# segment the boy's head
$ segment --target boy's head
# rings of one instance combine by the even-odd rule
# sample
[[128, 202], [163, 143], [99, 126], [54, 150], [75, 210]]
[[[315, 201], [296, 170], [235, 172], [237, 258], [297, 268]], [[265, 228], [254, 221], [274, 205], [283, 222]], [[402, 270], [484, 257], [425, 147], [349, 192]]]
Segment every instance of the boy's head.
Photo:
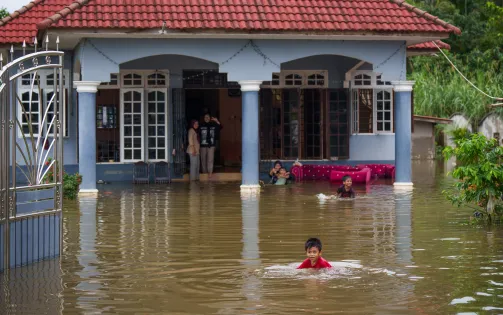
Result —
[[282, 164], [279, 160], [274, 163], [274, 168], [278, 171], [282, 166]]
[[342, 179], [343, 185], [347, 187], [353, 186], [352, 185], [352, 180], [350, 176], [349, 175], [345, 175]]
[[306, 241], [305, 246], [306, 254], [307, 256], [310, 260], [313, 266], [317, 261], [321, 256], [322, 250], [322, 245], [321, 241], [317, 238], [311, 238]]
[[281, 167], [279, 171], [280, 174], [282, 175], [286, 174], [286, 169], [283, 167]]

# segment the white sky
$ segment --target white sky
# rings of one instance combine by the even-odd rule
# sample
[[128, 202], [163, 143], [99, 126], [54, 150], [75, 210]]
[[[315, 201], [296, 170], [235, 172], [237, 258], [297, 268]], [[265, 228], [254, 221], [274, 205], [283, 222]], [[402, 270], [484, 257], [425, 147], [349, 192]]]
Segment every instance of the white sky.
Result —
[[5, 7], [9, 12], [10, 13], [14, 12], [14, 11], [19, 9], [24, 5], [29, 3], [31, 1], [29, 0], [0, 0], [0, 7]]

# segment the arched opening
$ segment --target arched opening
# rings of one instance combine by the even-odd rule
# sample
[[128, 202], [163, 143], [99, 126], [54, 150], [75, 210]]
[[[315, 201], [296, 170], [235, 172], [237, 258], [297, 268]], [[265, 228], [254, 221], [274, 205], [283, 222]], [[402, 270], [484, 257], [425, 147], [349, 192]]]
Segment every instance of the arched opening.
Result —
[[339, 160], [350, 159], [350, 138], [363, 134], [393, 133], [393, 95], [391, 83], [381, 80], [381, 74], [373, 71], [373, 65], [368, 62], [345, 56], [333, 55], [317, 55], [289, 61], [281, 64], [279, 71], [272, 74], [270, 81], [263, 82], [261, 90], [261, 159], [265, 161], [278, 159], [287, 160]]
[[156, 55], [128, 61], [119, 65], [119, 73], [111, 73], [109, 82], [101, 83], [97, 97], [97, 163], [134, 163], [141, 161], [154, 163], [162, 161], [172, 162], [175, 166], [175, 176], [183, 176], [187, 170], [188, 158], [185, 152], [187, 147], [187, 132], [190, 121], [194, 119], [202, 123], [206, 112], [218, 119], [228, 132], [217, 133], [214, 138], [216, 142], [214, 164], [217, 171], [221, 171], [226, 164], [236, 164], [240, 167], [241, 149], [241, 97], [236, 83], [228, 82], [226, 73], [220, 73], [218, 64], [202, 59], [180, 55]]

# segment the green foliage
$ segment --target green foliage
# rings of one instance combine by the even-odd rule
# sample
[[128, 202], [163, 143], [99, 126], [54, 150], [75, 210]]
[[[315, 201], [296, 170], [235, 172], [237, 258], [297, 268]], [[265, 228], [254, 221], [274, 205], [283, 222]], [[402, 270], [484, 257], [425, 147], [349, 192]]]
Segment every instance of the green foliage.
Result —
[[503, 195], [503, 147], [499, 146], [495, 139], [488, 139], [482, 134], [478, 133], [470, 135], [466, 130], [459, 130], [452, 135], [456, 147], [446, 147], [443, 152], [444, 156], [446, 160], [455, 156], [457, 164], [451, 175], [458, 180], [453, 186], [453, 191], [445, 191], [443, 192], [452, 203], [458, 206], [467, 206], [475, 209], [474, 214], [474, 218], [482, 218], [489, 222], [499, 222], [503, 213], [503, 203], [502, 199]]
[[[477, 0], [468, 1], [458, 0], [417, 0], [410, 3], [462, 29], [462, 34], [458, 36], [453, 34], [446, 42], [451, 45], [451, 52], [445, 52], [462, 73], [479, 88], [490, 95], [497, 97], [503, 97], [503, 15], [502, 0], [493, 1]], [[415, 114], [447, 117], [458, 112], [465, 114], [475, 124], [492, 109], [489, 105], [495, 103], [492, 99], [485, 97], [468, 84], [452, 67], [439, 52], [437, 58], [422, 56], [409, 58], [409, 79], [416, 81], [414, 93], [414, 106]]]
[[2, 18], [9, 16], [9, 13], [6, 8], [0, 8], [0, 19], [4, 19]]
[[[63, 194], [64, 198], [71, 199], [75, 199], [78, 194], [79, 187], [82, 181], [82, 176], [78, 173], [70, 175], [63, 171], [63, 178], [62, 182], [63, 186]], [[55, 181], [54, 176], [58, 174], [59, 170], [59, 166], [57, 162], [56, 162], [47, 173], [44, 177], [43, 181], [46, 183], [51, 183]], [[48, 166], [52, 162], [52, 158], [48, 158], [48, 160], [45, 164]]]

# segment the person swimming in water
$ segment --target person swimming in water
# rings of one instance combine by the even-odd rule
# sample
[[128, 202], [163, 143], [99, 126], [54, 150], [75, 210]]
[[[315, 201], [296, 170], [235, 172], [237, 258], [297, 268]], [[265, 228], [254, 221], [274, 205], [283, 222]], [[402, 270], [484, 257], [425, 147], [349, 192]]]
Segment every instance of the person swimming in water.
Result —
[[329, 262], [321, 257], [322, 253], [322, 245], [321, 241], [317, 238], [309, 238], [305, 244], [305, 249], [307, 257], [297, 269], [316, 268], [314, 269], [328, 268], [332, 267]]
[[352, 180], [350, 176], [349, 175], [345, 175], [342, 179], [343, 183], [337, 190], [337, 194], [339, 198], [355, 198], [355, 193], [352, 188]]

